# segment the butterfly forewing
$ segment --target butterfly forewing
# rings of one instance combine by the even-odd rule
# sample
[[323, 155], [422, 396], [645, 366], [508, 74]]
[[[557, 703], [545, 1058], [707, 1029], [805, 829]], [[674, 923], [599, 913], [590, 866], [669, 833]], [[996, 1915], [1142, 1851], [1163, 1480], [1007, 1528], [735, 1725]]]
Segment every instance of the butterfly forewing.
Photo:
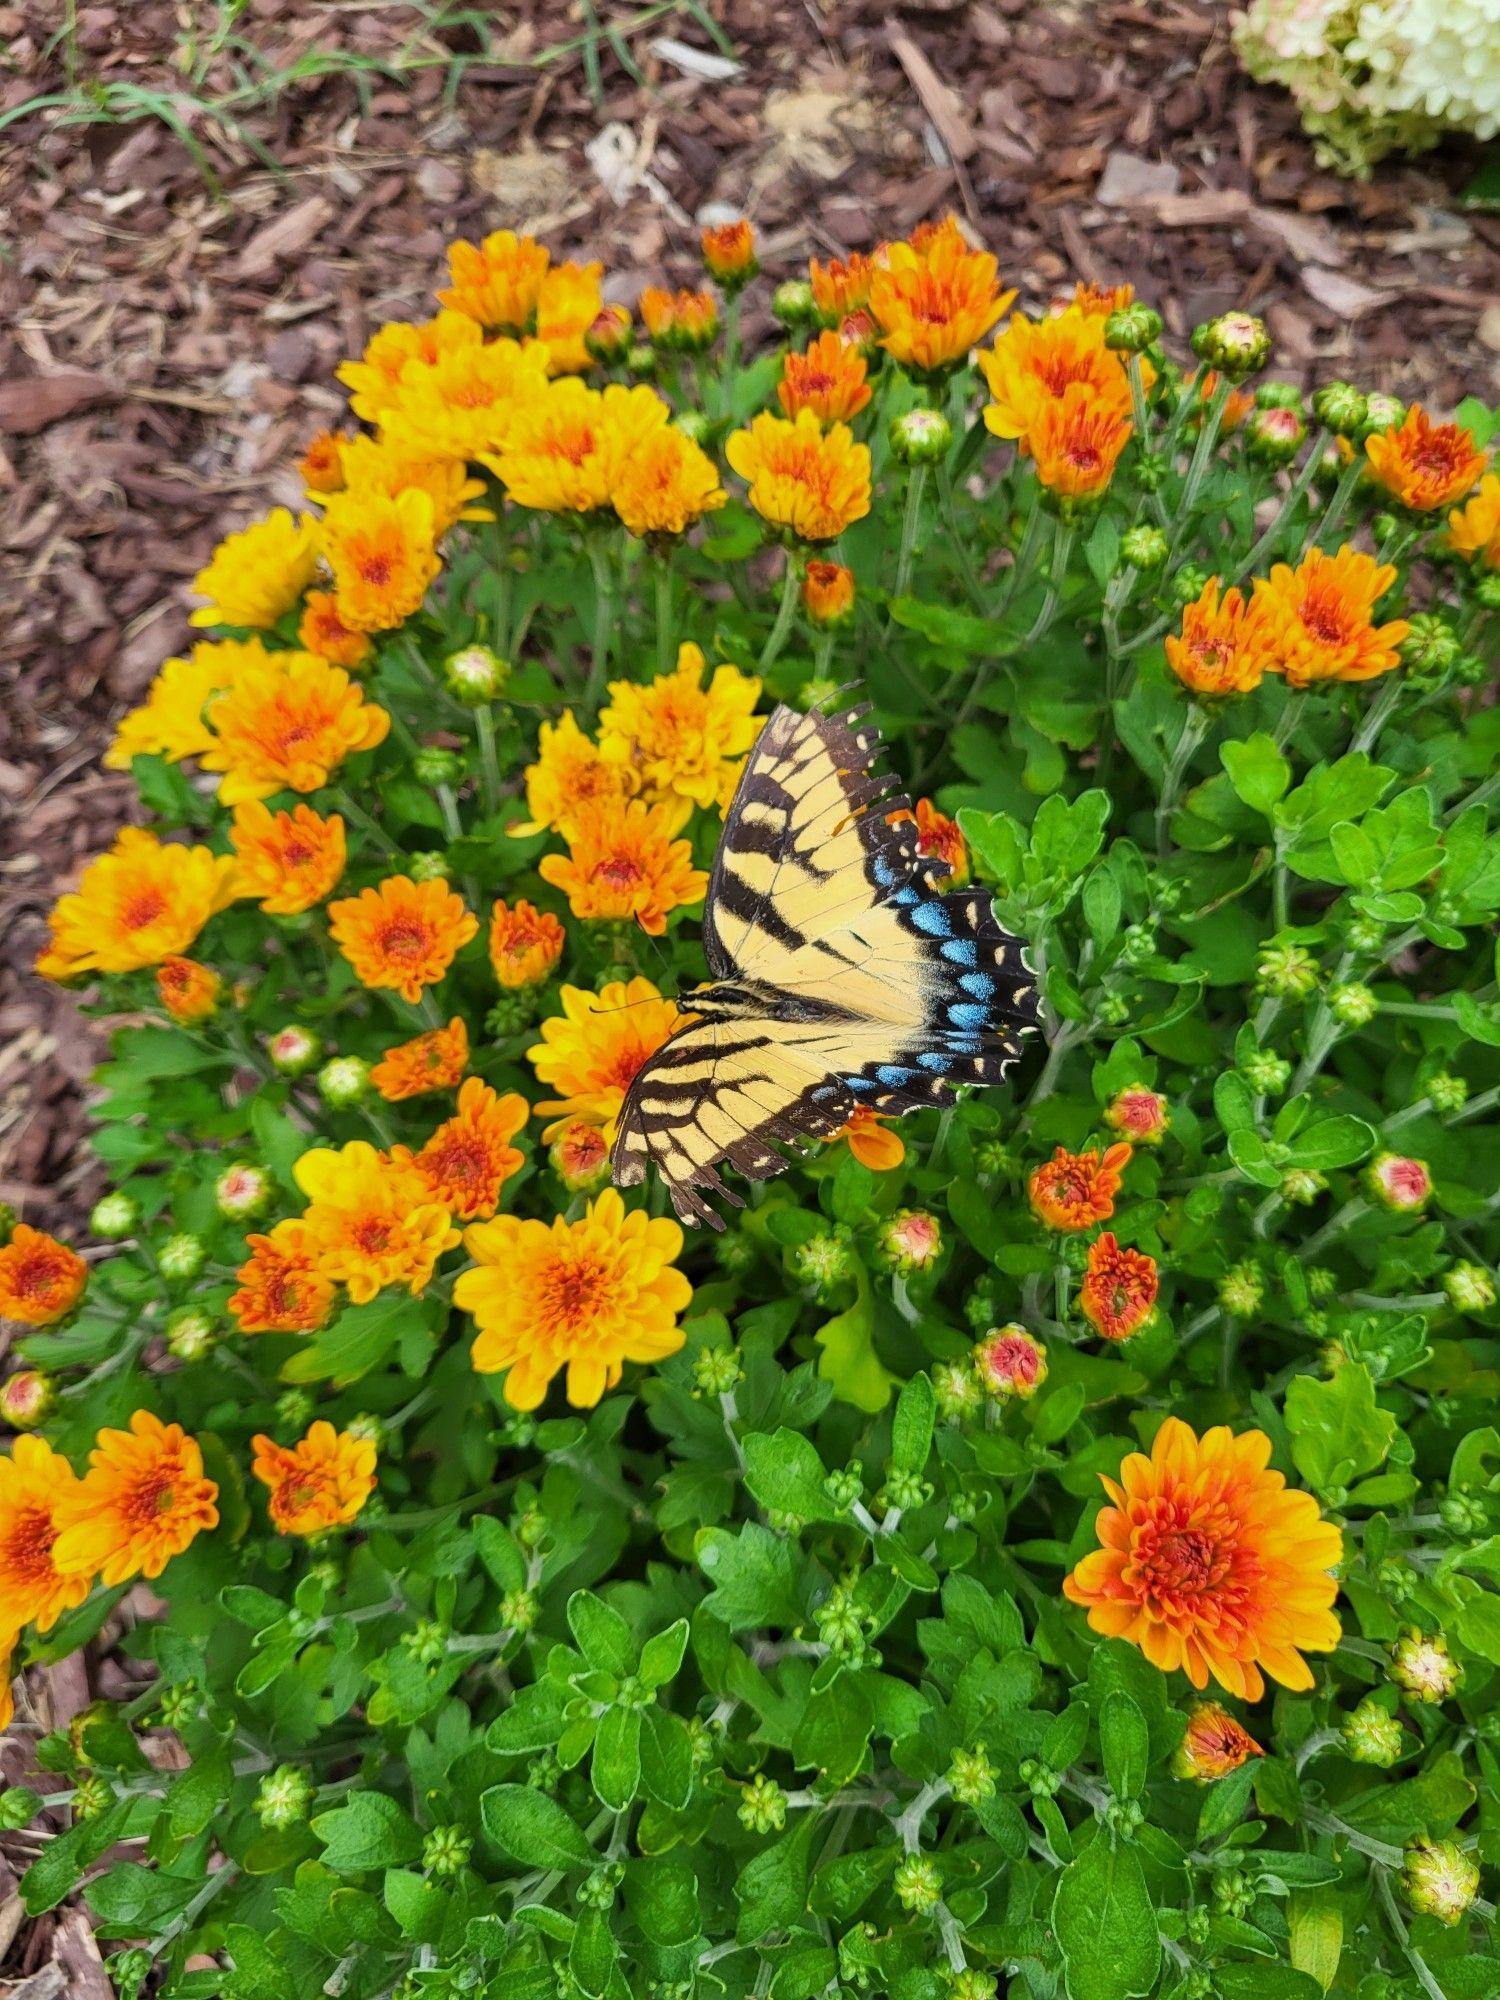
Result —
[[940, 866], [919, 854], [914, 821], [887, 817], [908, 808], [892, 779], [871, 769], [879, 741], [861, 709], [832, 717], [777, 708], [750, 755], [726, 820], [709, 887], [704, 920], [705, 949], [714, 979], [758, 995], [752, 1016], [702, 1019], [680, 1031], [641, 1069], [626, 1100], [613, 1157], [616, 1180], [634, 1185], [650, 1160], [661, 1171], [680, 1217], [723, 1226], [700, 1189], [741, 1202], [716, 1171], [723, 1160], [749, 1179], [767, 1178], [788, 1163], [773, 1145], [830, 1136], [862, 1105], [890, 1115], [952, 1101], [959, 1086], [999, 1082], [1038, 1017], [1035, 991], [1020, 942], [1000, 927], [984, 892], [939, 893]]

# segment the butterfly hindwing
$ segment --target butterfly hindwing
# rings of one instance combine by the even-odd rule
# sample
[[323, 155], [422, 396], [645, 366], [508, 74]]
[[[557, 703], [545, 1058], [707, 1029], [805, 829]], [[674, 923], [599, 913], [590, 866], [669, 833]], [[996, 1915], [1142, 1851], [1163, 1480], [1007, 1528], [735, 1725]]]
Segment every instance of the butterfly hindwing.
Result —
[[705, 908], [704, 942], [714, 981], [753, 993], [764, 1013], [694, 1020], [643, 1066], [626, 1099], [613, 1156], [616, 1180], [634, 1185], [654, 1161], [682, 1218], [723, 1225], [699, 1189], [741, 1202], [716, 1171], [725, 1160], [748, 1179], [768, 1178], [787, 1164], [775, 1146], [834, 1134], [861, 1105], [888, 1115], [952, 1102], [961, 1087], [998, 1083], [1019, 1053], [1019, 1037], [1038, 1023], [1037, 994], [1019, 942], [998, 924], [988, 895], [980, 891], [941, 892], [944, 866], [920, 854], [910, 812], [893, 779], [871, 768], [879, 743], [863, 709], [833, 717], [778, 708], [767, 722], [741, 776], [716, 856]]

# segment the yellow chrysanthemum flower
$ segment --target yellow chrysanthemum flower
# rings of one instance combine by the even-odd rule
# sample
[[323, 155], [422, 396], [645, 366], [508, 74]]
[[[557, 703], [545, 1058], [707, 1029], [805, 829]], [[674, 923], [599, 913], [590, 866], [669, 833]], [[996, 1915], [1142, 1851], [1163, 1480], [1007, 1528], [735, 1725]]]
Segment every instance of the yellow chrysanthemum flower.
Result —
[[146, 701], [123, 717], [103, 761], [109, 769], [129, 769], [135, 755], [160, 755], [174, 762], [206, 753], [215, 740], [205, 714], [211, 698], [227, 689], [246, 666], [263, 666], [272, 656], [261, 640], [199, 641], [188, 658], [167, 659], [147, 690]]
[[[1021, 313], [1013, 314], [991, 348], [977, 357], [992, 399], [983, 412], [985, 425], [998, 437], [1016, 440], [1023, 451], [1032, 451], [1032, 434], [1052, 405], [1062, 402], [1070, 388], [1080, 387], [1090, 392], [1099, 406], [1119, 417], [1128, 417], [1131, 409], [1129, 378], [1121, 356], [1104, 345], [1104, 320], [1075, 306], [1034, 323]], [[1142, 363], [1148, 389], [1155, 374]]]
[[707, 889], [708, 873], [693, 866], [691, 842], [675, 837], [692, 813], [688, 801], [676, 798], [654, 806], [639, 799], [597, 805], [575, 815], [569, 831], [569, 855], [544, 855], [537, 867], [542, 879], [566, 893], [573, 914], [582, 920], [633, 922], [650, 936], [662, 935], [671, 911], [701, 901]]
[[409, 487], [394, 497], [374, 491], [348, 491], [330, 498], [322, 528], [322, 545], [334, 577], [339, 616], [345, 625], [360, 631], [384, 631], [399, 625], [419, 608], [441, 565], [436, 549], [437, 526], [431, 497], [424, 491]]
[[270, 629], [294, 607], [316, 575], [319, 551], [317, 524], [307, 516], [295, 520], [286, 508], [276, 508], [264, 519], [224, 539], [207, 566], [195, 576], [193, 589], [209, 602], [192, 613], [190, 622], [197, 626], [225, 626]]
[[1500, 477], [1490, 472], [1481, 479], [1478, 490], [1465, 506], [1450, 512], [1446, 543], [1453, 553], [1472, 560], [1477, 558], [1485, 569], [1500, 568]]
[[90, 1591], [91, 1579], [86, 1572], [59, 1570], [55, 1558], [59, 1514], [80, 1483], [70, 1464], [39, 1436], [17, 1436], [8, 1456], [0, 1456], [0, 1593], [6, 1630], [33, 1622], [41, 1633], [49, 1630], [63, 1612], [80, 1604]]
[[383, 495], [391, 499], [408, 490], [424, 492], [432, 503], [434, 536], [439, 539], [459, 521], [490, 521], [495, 518], [491, 509], [475, 504], [484, 495], [484, 482], [470, 477], [461, 458], [425, 453], [404, 444], [395, 432], [378, 441], [363, 434], [347, 442], [342, 449], [344, 488], [351, 493]]
[[268, 1514], [278, 1533], [313, 1537], [355, 1520], [374, 1488], [377, 1451], [373, 1441], [335, 1430], [329, 1422], [320, 1419], [294, 1447], [282, 1447], [263, 1433], [252, 1437], [252, 1472], [268, 1489]]
[[579, 812], [593, 805], [631, 796], [636, 788], [636, 774], [630, 765], [605, 758], [600, 750], [580, 728], [571, 710], [566, 710], [555, 724], [544, 720], [540, 725], [538, 759], [524, 771], [528, 820], [510, 826], [509, 833], [520, 838], [553, 829], [565, 834]]
[[309, 1199], [303, 1216], [304, 1240], [323, 1276], [345, 1285], [352, 1301], [364, 1304], [388, 1287], [402, 1284], [416, 1297], [430, 1279], [438, 1257], [460, 1240], [446, 1207], [433, 1199], [424, 1180], [409, 1167], [395, 1164], [365, 1141], [354, 1141], [339, 1149], [317, 1148], [301, 1155], [293, 1169], [298, 1186]]
[[522, 332], [537, 310], [540, 292], [550, 264], [550, 253], [533, 238], [502, 229], [487, 235], [479, 245], [459, 239], [448, 248], [451, 287], [436, 294], [443, 305], [469, 317], [489, 331]]
[[84, 1478], [60, 1497], [54, 1517], [59, 1531], [52, 1555], [60, 1572], [96, 1577], [108, 1589], [138, 1574], [152, 1580], [204, 1530], [217, 1526], [217, 1484], [205, 1477], [201, 1449], [177, 1424], [164, 1425], [152, 1412], [136, 1410], [127, 1430], [107, 1429], [100, 1431]]
[[673, 424], [653, 433], [621, 463], [610, 494], [614, 509], [627, 530], [640, 537], [682, 535], [707, 513], [725, 506], [727, 497], [719, 482], [718, 470], [702, 448]]
[[285, 789], [307, 794], [326, 785], [347, 756], [377, 746], [387, 735], [391, 720], [384, 709], [368, 701], [346, 672], [311, 654], [289, 651], [268, 656], [264, 664], [247, 667], [209, 710], [216, 743], [203, 758], [204, 768], [223, 772], [218, 795], [225, 806], [268, 797]]
[[[628, 982], [609, 982], [598, 993], [565, 985], [561, 991], [563, 1013], [540, 1023], [541, 1040], [526, 1052], [539, 1081], [564, 1093], [558, 1100], [538, 1102], [534, 1108], [540, 1115], [562, 1120], [578, 1116], [605, 1130], [610, 1140], [627, 1091], [637, 1072], [682, 1023], [677, 1006], [644, 977], [634, 977]], [[549, 1127], [542, 1135], [549, 1142], [556, 1127]]]
[[578, 1222], [522, 1220], [506, 1216], [467, 1229], [464, 1242], [480, 1267], [461, 1273], [455, 1284], [454, 1303], [473, 1316], [479, 1329], [472, 1351], [473, 1366], [482, 1374], [508, 1371], [503, 1394], [514, 1409], [539, 1407], [555, 1374], [566, 1369], [566, 1396], [574, 1407], [589, 1408], [619, 1382], [625, 1361], [652, 1362], [677, 1352], [684, 1340], [677, 1318], [691, 1300], [691, 1284], [673, 1265], [684, 1241], [677, 1223], [626, 1210], [617, 1191], [606, 1189]]
[[1180, 1419], [1169, 1417], [1157, 1431], [1149, 1457], [1137, 1451], [1126, 1456], [1117, 1479], [1101, 1479], [1112, 1502], [1096, 1518], [1099, 1549], [1083, 1557], [1062, 1586], [1069, 1601], [1086, 1607], [1094, 1631], [1134, 1643], [1164, 1673], [1182, 1669], [1196, 1688], [1206, 1688], [1210, 1675], [1232, 1694], [1254, 1702], [1265, 1692], [1262, 1670], [1283, 1687], [1302, 1691], [1315, 1685], [1303, 1651], [1329, 1651], [1339, 1643], [1341, 1628], [1333, 1607], [1343, 1546], [1339, 1528], [1322, 1520], [1313, 1497], [1287, 1488], [1282, 1474], [1268, 1469], [1272, 1441], [1258, 1429], [1236, 1436], [1225, 1426], [1198, 1436]]
[[351, 406], [355, 414], [373, 425], [381, 422], [408, 365], [415, 363], [430, 365], [446, 354], [481, 345], [483, 337], [479, 324], [464, 313], [444, 310], [427, 322], [411, 324], [396, 321], [382, 326], [372, 337], [359, 361], [344, 362], [337, 370], [337, 378], [351, 390]]
[[803, 408], [793, 422], [762, 412], [748, 428], [731, 434], [724, 450], [730, 466], [748, 483], [750, 504], [763, 519], [805, 541], [831, 540], [870, 511], [870, 453], [864, 445], [855, 443], [847, 425], [833, 424], [825, 433], [813, 411]]
[[623, 680], [609, 684], [610, 701], [599, 717], [599, 751], [605, 760], [626, 768], [649, 803], [677, 797], [701, 807], [727, 809], [745, 757], [760, 731], [754, 712], [762, 682], [731, 664], [716, 666], [706, 689], [703, 684], [705, 661], [701, 648], [691, 642], [680, 645], [675, 671], [643, 685]]
[[210, 918], [238, 895], [236, 861], [201, 846], [165, 845], [151, 832], [128, 826], [120, 831], [110, 852], [95, 858], [85, 869], [77, 891], [61, 897], [50, 914], [51, 943], [35, 963], [41, 976], [64, 981], [89, 972], [122, 973], [158, 965], [168, 957], [187, 953]]
[[500, 450], [479, 454], [518, 504], [538, 510], [588, 512], [609, 505], [623, 467], [651, 436], [667, 427], [671, 412], [663, 399], [650, 387], [611, 385], [601, 392], [570, 378], [555, 382], [533, 400], [517, 406]]
[[405, 452], [466, 461], [503, 446], [516, 408], [530, 404], [545, 391], [548, 377], [546, 347], [536, 342], [505, 339], [454, 351], [429, 364], [409, 363], [382, 416], [382, 433]]
[[536, 336], [546, 346], [548, 370], [554, 376], [581, 375], [594, 364], [586, 346], [586, 335], [604, 306], [601, 288], [602, 265], [596, 262], [582, 265], [570, 261], [552, 267], [542, 280], [536, 301]]
[[959, 363], [996, 322], [1017, 294], [999, 291], [996, 259], [988, 253], [970, 251], [951, 216], [944, 224], [915, 236], [911, 243], [892, 243], [872, 270], [868, 306], [882, 331], [882, 344], [897, 362], [918, 374], [936, 373]]

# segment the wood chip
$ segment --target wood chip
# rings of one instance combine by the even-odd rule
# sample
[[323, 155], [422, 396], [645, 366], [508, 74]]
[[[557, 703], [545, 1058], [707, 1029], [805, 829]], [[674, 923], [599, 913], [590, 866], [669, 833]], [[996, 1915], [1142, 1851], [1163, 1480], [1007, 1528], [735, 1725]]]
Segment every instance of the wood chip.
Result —
[[969, 160], [977, 149], [978, 142], [966, 118], [961, 101], [935, 70], [928, 58], [899, 21], [892, 21], [887, 28], [887, 42], [909, 79], [950, 158], [956, 161]]
[[280, 261], [292, 259], [305, 250], [334, 218], [338, 210], [324, 196], [314, 194], [308, 197], [255, 232], [241, 251], [235, 268], [240, 279], [254, 279], [270, 275]]
[[1246, 218], [1250, 226], [1262, 235], [1278, 243], [1300, 264], [1318, 264], [1328, 267], [1344, 264], [1347, 254], [1337, 235], [1328, 225], [1296, 212], [1255, 205], [1248, 210]]
[[16, 435], [31, 435], [60, 420], [117, 395], [120, 391], [102, 376], [79, 369], [61, 369], [51, 374], [21, 378], [0, 384], [0, 432]]
[[1153, 160], [1118, 149], [1108, 154], [1103, 173], [1095, 190], [1095, 198], [1106, 207], [1126, 207], [1147, 197], [1168, 197], [1177, 195], [1181, 178], [1179, 169], [1170, 162]]
[[1148, 219], [1166, 228], [1216, 226], [1244, 219], [1252, 207], [1249, 195], [1238, 189], [1220, 189], [1184, 194], [1149, 195], [1123, 203], [1134, 216]]
[[1302, 285], [1314, 300], [1341, 319], [1352, 320], [1379, 309], [1401, 296], [1399, 291], [1374, 289], [1344, 275], [1317, 265], [1308, 265], [1301, 272]]

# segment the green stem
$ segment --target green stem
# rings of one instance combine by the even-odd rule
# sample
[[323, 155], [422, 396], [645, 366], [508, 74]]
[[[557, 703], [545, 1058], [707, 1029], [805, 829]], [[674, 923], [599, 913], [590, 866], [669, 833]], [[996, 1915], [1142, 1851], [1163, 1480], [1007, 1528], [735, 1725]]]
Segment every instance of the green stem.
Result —
[[1364, 458], [1357, 452], [1341, 477], [1326, 511], [1308, 541], [1308, 548], [1322, 548], [1330, 540], [1342, 521], [1349, 504], [1364, 474], [1366, 467]]
[[501, 778], [498, 757], [493, 713], [487, 703], [479, 703], [474, 710], [480, 751], [481, 783], [486, 812], [491, 815], [498, 811], [501, 801]]
[[[1139, 451], [1148, 456], [1152, 451], [1151, 420], [1139, 355], [1131, 353], [1124, 358], [1129, 385], [1134, 428]], [[1149, 505], [1164, 529], [1171, 524], [1164, 500], [1158, 488], [1149, 493]]]
[[915, 554], [916, 537], [920, 521], [921, 502], [929, 468], [925, 463], [916, 463], [910, 469], [902, 521], [900, 545], [893, 595], [899, 599], [908, 593]]
[[969, 552], [970, 537], [963, 532], [959, 522], [954, 483], [948, 463], [944, 461], [939, 467], [938, 486], [941, 513], [950, 538], [950, 552], [956, 557], [968, 597], [978, 607], [982, 605], [982, 589]]
[[1397, 672], [1393, 671], [1387, 673], [1380, 693], [1368, 710], [1364, 721], [1354, 738], [1351, 747], [1353, 753], [1368, 752], [1377, 740], [1405, 690], [1404, 678]]
[[672, 545], [668, 545], [656, 558], [654, 578], [657, 661], [659, 675], [668, 675], [672, 670], [674, 661]]
[[[1372, 1872], [1385, 1913], [1400, 1946], [1425, 1994], [1432, 2000], [1445, 2000], [1445, 1992], [1419, 1951], [1412, 1945], [1408, 1928], [1395, 1898], [1388, 1867], [1378, 1865]], [[1393, 1865], [1400, 1865], [1400, 1850], [1391, 1848], [1386, 1851], [1395, 1858]], [[1363, 1845], [1359, 1836], [1352, 1836], [1354, 1845]]]
[[1320, 428], [1313, 437], [1305, 461], [1287, 492], [1278, 511], [1254, 544], [1248, 554], [1232, 575], [1226, 578], [1226, 588], [1231, 587], [1255, 572], [1263, 558], [1274, 546], [1284, 526], [1314, 480], [1330, 436], [1326, 428]]
[[613, 574], [602, 535], [596, 534], [589, 539], [589, 556], [595, 584], [595, 614], [589, 673], [583, 697], [585, 707], [591, 717], [597, 711], [604, 694], [614, 608]]
[[729, 418], [733, 413], [735, 378], [739, 363], [740, 297], [739, 288], [727, 292], [725, 304], [724, 325], [723, 397], [720, 414]]
[[1224, 409], [1234, 385], [1227, 376], [1222, 374], [1213, 391], [1207, 408], [1203, 415], [1192, 458], [1177, 506], [1177, 532], [1174, 538], [1174, 550], [1188, 526], [1217, 443]]
[[1027, 634], [1024, 643], [1030, 644], [1043, 635], [1053, 622], [1061, 601], [1061, 588], [1066, 578], [1075, 532], [1073, 524], [1060, 518], [1056, 523], [1047, 592], [1037, 617]]
[[374, 840], [382, 853], [388, 858], [401, 858], [401, 852], [381, 826], [354, 799], [347, 788], [335, 788], [334, 795], [340, 810]]
[[1170, 850], [1170, 819], [1176, 807], [1181, 781], [1195, 752], [1200, 745], [1209, 727], [1209, 716], [1204, 708], [1195, 703], [1189, 706], [1183, 728], [1165, 773], [1155, 817], [1155, 837], [1158, 860], [1164, 860]]
[[788, 636], [795, 615], [801, 572], [800, 562], [792, 551], [788, 551], [780, 602], [776, 618], [761, 654], [757, 671], [763, 677], [780, 653]]

